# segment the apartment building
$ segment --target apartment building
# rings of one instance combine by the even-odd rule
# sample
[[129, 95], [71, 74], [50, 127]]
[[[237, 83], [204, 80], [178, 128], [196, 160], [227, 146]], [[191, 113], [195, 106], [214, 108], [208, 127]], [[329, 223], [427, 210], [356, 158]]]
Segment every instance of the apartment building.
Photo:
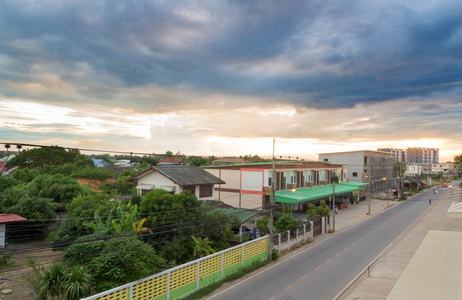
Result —
[[311, 187], [330, 184], [334, 175], [338, 177], [340, 182], [347, 181], [347, 169], [343, 165], [324, 162], [297, 161], [277, 161], [275, 167], [275, 176], [273, 176], [273, 165], [271, 162], [247, 164], [208, 166], [202, 168], [227, 183], [215, 186], [215, 199], [223, 202], [234, 207], [254, 209], [265, 209], [266, 204], [270, 201], [271, 188], [274, 180], [275, 191], [295, 189], [305, 187]]
[[406, 163], [411, 164], [438, 164], [439, 162], [439, 149], [435, 148], [428, 148], [415, 147], [411, 148], [407, 148], [407, 158]]
[[395, 162], [400, 162], [405, 163], [407, 160], [407, 151], [403, 149], [391, 148], [378, 148], [377, 151], [391, 153], [393, 158]]

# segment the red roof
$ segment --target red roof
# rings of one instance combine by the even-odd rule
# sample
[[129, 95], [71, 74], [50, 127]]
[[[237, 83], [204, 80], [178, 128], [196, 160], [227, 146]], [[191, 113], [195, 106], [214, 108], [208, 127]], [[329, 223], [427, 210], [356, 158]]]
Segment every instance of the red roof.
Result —
[[0, 224], [3, 224], [21, 222], [26, 221], [27, 219], [14, 214], [0, 214]]
[[5, 167], [6, 163], [5, 161], [0, 161], [0, 173], [4, 171], [4, 167], [6, 169]]
[[158, 162], [163, 163], [182, 163], [182, 159], [176, 159], [168, 157], [168, 158], [159, 159], [161, 160]]

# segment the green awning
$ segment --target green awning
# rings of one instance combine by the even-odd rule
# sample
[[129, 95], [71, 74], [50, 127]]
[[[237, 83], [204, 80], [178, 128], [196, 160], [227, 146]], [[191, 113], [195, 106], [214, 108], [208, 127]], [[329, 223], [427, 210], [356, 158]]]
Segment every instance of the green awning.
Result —
[[[279, 191], [275, 193], [275, 202], [284, 203], [295, 204], [299, 204], [305, 202], [316, 200], [332, 196], [333, 194], [333, 184], [318, 186], [314, 187], [300, 188], [293, 191], [289, 190]], [[342, 182], [344, 183], [335, 184], [335, 194], [337, 195], [354, 192], [359, 190], [361, 186], [367, 185], [367, 183], [353, 182]]]

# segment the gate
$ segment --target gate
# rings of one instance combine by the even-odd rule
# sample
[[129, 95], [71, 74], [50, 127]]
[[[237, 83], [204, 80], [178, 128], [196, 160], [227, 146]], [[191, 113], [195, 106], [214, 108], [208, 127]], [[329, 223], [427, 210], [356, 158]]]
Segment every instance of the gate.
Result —
[[313, 236], [316, 236], [321, 234], [322, 232], [322, 220], [321, 216], [317, 215], [311, 218], [311, 219], [313, 222]]

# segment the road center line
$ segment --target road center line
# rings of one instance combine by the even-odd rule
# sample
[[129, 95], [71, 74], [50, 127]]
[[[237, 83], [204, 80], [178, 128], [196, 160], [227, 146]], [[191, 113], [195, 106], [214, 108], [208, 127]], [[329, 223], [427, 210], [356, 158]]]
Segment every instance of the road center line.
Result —
[[317, 268], [314, 269], [317, 270], [321, 267], [319, 265]]
[[325, 262], [328, 263], [332, 260], [330, 259]]
[[306, 278], [308, 275], [307, 274], [303, 276], [302, 279]]
[[286, 287], [286, 290], [290, 289], [290, 288], [294, 286], [292, 285], [288, 285], [290, 286]]

